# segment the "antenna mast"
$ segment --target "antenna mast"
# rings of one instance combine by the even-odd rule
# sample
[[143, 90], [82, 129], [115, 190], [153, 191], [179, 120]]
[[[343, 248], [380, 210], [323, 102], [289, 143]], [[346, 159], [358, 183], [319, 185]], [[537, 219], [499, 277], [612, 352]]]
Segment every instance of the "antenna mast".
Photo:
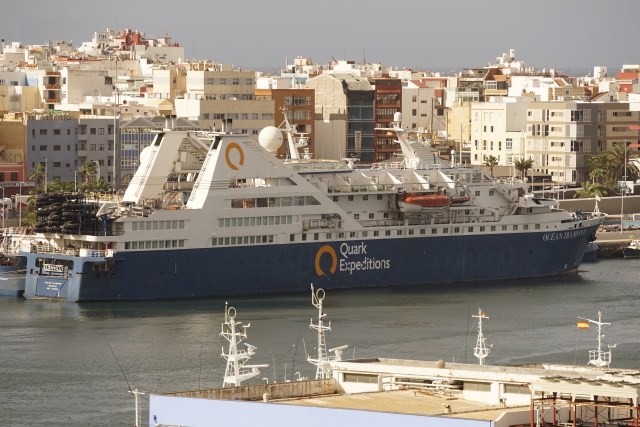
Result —
[[601, 310], [598, 310], [598, 321], [593, 320], [584, 318], [578, 318], [584, 320], [585, 320], [591, 323], [598, 325], [598, 346], [597, 350], [589, 350], [589, 360], [588, 365], [590, 364], [599, 367], [608, 367], [611, 362], [611, 349], [616, 347], [616, 345], [608, 345], [608, 351], [602, 351], [601, 347], [602, 345], [602, 338], [606, 337], [602, 333], [602, 325], [609, 325], [612, 323], [606, 323], [601, 321]]
[[[222, 387], [240, 386], [242, 382], [261, 374], [259, 368], [268, 367], [268, 365], [244, 365], [255, 353], [256, 347], [245, 342], [247, 335], [246, 329], [250, 327], [250, 323], [243, 327], [241, 322], [235, 322], [236, 310], [232, 307], [228, 307], [228, 303], [225, 303], [225, 321], [222, 325], [222, 329], [220, 336], [226, 339], [229, 343], [229, 352], [225, 354], [223, 346], [221, 357], [227, 360], [227, 363]], [[239, 344], [243, 344], [248, 350], [237, 350]]]
[[329, 326], [324, 326], [323, 319], [326, 315], [322, 313], [322, 303], [325, 296], [324, 290], [320, 288], [316, 291], [314, 289], [313, 284], [311, 284], [312, 298], [312, 305], [318, 309], [318, 324], [314, 325], [312, 318], [310, 322], [310, 328], [318, 331], [317, 359], [307, 358], [309, 362], [317, 367], [315, 379], [324, 379], [331, 378], [331, 373], [328, 363], [329, 359], [327, 354], [325, 332], [327, 331], [331, 331], [331, 322], [329, 322]]
[[473, 315], [472, 317], [478, 318], [478, 334], [476, 346], [474, 349], [474, 356], [479, 359], [479, 365], [484, 365], [484, 360], [488, 355], [491, 351], [486, 347], [485, 340], [482, 330], [482, 318], [490, 319], [486, 314], [482, 312], [481, 307], [478, 310], [478, 315]]

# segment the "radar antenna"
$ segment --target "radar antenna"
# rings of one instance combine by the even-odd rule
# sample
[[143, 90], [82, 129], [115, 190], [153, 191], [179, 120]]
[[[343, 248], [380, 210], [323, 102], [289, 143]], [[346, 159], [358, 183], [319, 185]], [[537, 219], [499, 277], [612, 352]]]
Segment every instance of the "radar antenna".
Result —
[[[232, 307], [228, 307], [228, 303], [225, 303], [225, 319], [220, 336], [226, 339], [229, 343], [229, 351], [225, 354], [223, 346], [221, 357], [227, 360], [227, 363], [222, 387], [240, 386], [242, 382], [259, 375], [260, 373], [260, 368], [265, 368], [270, 365], [244, 365], [255, 353], [256, 347], [245, 342], [247, 338], [247, 330], [250, 326], [250, 323], [244, 326], [239, 322], [235, 322], [236, 310]], [[239, 344], [243, 344], [246, 350], [238, 350]]]
[[478, 318], [478, 334], [476, 346], [474, 349], [474, 356], [479, 359], [479, 365], [485, 365], [484, 360], [488, 355], [490, 353], [490, 349], [486, 347], [485, 340], [482, 330], [482, 318], [490, 319], [486, 314], [482, 312], [481, 307], [478, 310], [478, 315], [473, 315], [472, 317]]

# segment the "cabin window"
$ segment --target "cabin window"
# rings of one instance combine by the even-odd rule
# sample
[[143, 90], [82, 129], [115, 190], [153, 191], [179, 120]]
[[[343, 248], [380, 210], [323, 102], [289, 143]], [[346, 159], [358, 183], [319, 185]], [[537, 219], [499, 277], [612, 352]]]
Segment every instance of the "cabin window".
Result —
[[391, 235], [391, 231], [390, 230], [386, 230], [385, 232], [385, 236], [389, 236]]
[[333, 200], [334, 202], [338, 202], [339, 200], [339, 196], [333, 196]]
[[508, 226], [504, 225], [500, 228], [502, 228], [502, 231], [507, 231], [507, 227]]
[[535, 229], [540, 229], [540, 224], [535, 224]]
[[491, 226], [491, 230], [489, 231], [496, 231], [496, 226]]
[[493, 196], [494, 194], [494, 190], [489, 190], [489, 196]]
[[314, 239], [315, 241], [319, 240], [319, 233], [314, 233]]
[[468, 232], [473, 233], [474, 229], [473, 227], [468, 227]]
[[350, 232], [350, 238], [356, 238], [357, 236], [356, 232]]
[[377, 200], [381, 200], [383, 199], [383, 195], [379, 194], [378, 196], [377, 194]]
[[354, 219], [358, 220], [360, 216], [359, 214], [354, 214]]
[[363, 231], [362, 233], [362, 237], [364, 238], [368, 237], [368, 233], [367, 231]]
[[348, 197], [348, 201], [352, 201], [354, 200], [354, 196], [353, 195], [349, 195]]
[[379, 231], [374, 231], [373, 234], [374, 232], [374, 237], [379, 237]]
[[423, 235], [425, 234], [426, 230], [424, 229], [420, 229], [420, 234]]
[[397, 235], [399, 236], [403, 235], [403, 230], [397, 230]]
[[513, 229], [514, 231], [518, 230], [518, 225], [513, 225]]
[[475, 191], [475, 193], [474, 193], [476, 197], [480, 196], [480, 191]]
[[368, 195], [363, 195], [363, 201], [367, 201], [368, 199]]
[[408, 235], [414, 235], [414, 231], [413, 229], [409, 229], [408, 231]]
[[481, 226], [480, 228], [480, 232], [484, 232], [485, 230], [485, 226]]
[[307, 236], [306, 234], [302, 234], [302, 241], [306, 241], [307, 240]]
[[331, 239], [332, 237], [332, 233], [326, 233], [326, 239]]
[[528, 224], [524, 224], [526, 225], [523, 225], [523, 230], [528, 230], [529, 227]]
[[431, 229], [431, 234], [435, 234], [433, 235], [437, 234], [437, 230], [438, 229], [435, 228]]
[[338, 235], [339, 240], [340, 239], [343, 239], [345, 236], [344, 232], [340, 232]]

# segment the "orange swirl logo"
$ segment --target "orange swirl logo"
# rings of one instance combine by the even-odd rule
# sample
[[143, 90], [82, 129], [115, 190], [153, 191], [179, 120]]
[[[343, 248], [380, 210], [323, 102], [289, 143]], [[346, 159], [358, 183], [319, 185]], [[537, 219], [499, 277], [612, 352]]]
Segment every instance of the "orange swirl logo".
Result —
[[244, 163], [244, 154], [242, 148], [237, 143], [233, 142], [228, 145], [225, 151], [225, 159], [230, 169], [235, 170], [239, 170], [238, 166], [231, 161], [230, 156], [230, 152], [234, 149], [238, 151], [239, 155], [239, 159], [238, 164], [242, 166]]
[[330, 270], [331, 274], [334, 274], [336, 270], [338, 262], [337, 255], [335, 251], [332, 247], [328, 245], [323, 245], [318, 251], [315, 258], [315, 266], [316, 272], [318, 276], [324, 276], [326, 275], [320, 266], [320, 262], [321, 258], [324, 253], [328, 253], [332, 258], [332, 262]]

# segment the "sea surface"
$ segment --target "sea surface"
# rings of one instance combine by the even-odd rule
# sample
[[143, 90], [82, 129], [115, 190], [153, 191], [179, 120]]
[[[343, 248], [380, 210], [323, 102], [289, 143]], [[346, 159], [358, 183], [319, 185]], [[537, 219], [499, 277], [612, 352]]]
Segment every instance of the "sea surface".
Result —
[[[52, 426], [129, 426], [134, 424], [134, 400], [127, 387], [158, 393], [221, 386], [223, 369], [221, 329], [225, 299], [77, 304], [0, 298], [0, 426], [31, 426], [43, 423]], [[577, 316], [596, 319], [599, 308], [611, 326], [605, 328], [604, 344], [618, 344], [613, 351], [613, 367], [638, 369], [640, 354], [640, 260], [607, 260], [582, 265], [580, 274], [539, 280], [479, 283], [466, 285], [440, 285], [328, 290], [323, 305], [333, 328], [327, 339], [329, 348], [348, 344], [344, 358], [377, 357], [476, 362], [472, 354], [477, 332], [471, 317], [480, 307], [490, 318], [483, 322], [487, 343], [493, 345], [488, 363], [501, 364], [544, 362], [586, 365], [589, 349], [596, 349], [598, 329], [576, 330]], [[248, 341], [258, 349], [250, 363], [271, 365], [255, 381], [282, 381], [301, 376], [313, 377], [315, 370], [303, 357], [315, 348], [315, 336], [309, 328], [310, 318], [317, 319], [317, 310], [312, 307], [310, 292], [301, 293], [229, 298], [227, 302], [237, 310], [237, 319], [250, 324]], [[144, 396], [142, 420], [147, 420], [148, 399]]]

